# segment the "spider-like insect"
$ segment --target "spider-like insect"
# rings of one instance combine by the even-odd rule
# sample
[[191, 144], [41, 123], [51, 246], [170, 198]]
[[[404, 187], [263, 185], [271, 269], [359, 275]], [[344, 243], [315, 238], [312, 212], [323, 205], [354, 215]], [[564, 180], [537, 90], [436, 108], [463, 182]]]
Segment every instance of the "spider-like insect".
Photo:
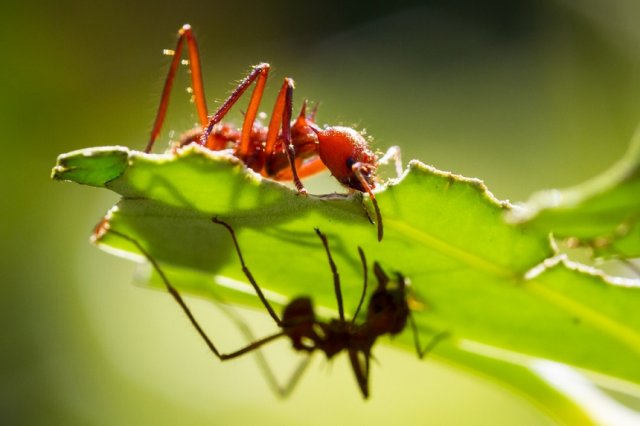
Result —
[[[363, 290], [353, 317], [349, 320], [345, 318], [340, 277], [332, 257], [326, 235], [316, 228], [315, 231], [324, 246], [332, 273], [339, 317], [324, 321], [316, 317], [311, 299], [306, 296], [294, 298], [285, 306], [281, 317], [276, 313], [246, 265], [233, 228], [226, 222], [213, 217], [213, 222], [225, 227], [232, 238], [243, 272], [270, 316], [279, 328], [278, 332], [252, 342], [240, 349], [229, 353], [222, 353], [201, 327], [179, 293], [166, 277], [159, 264], [142, 245], [132, 238], [115, 230], [108, 231], [133, 243], [151, 264], [160, 276], [169, 292], [181, 307], [215, 356], [223, 362], [257, 350], [268, 343], [282, 337], [288, 338], [295, 350], [310, 355], [316, 351], [323, 352], [329, 360], [343, 351], [347, 352], [357, 383], [364, 398], [369, 398], [369, 377], [372, 348], [379, 337], [385, 335], [393, 336], [401, 333], [409, 321], [413, 334], [415, 347], [418, 357], [422, 358], [428, 353], [444, 338], [448, 336], [448, 332], [436, 333], [425, 347], [421, 347], [417, 326], [410, 310], [407, 298], [407, 282], [402, 274], [396, 272], [394, 281], [387, 275], [378, 262], [374, 262], [373, 270], [378, 282], [377, 286], [369, 298], [366, 315], [363, 321], [358, 321], [358, 316], [366, 298], [368, 283], [368, 269], [365, 255], [362, 249], [358, 247], [364, 275]], [[285, 387], [273, 386], [284, 397], [293, 390], [308, 363], [308, 356], [299, 366]], [[274, 376], [268, 370], [269, 378]]]
[[[185, 24], [179, 31], [177, 44], [166, 80], [157, 114], [145, 152], [150, 152], [159, 134], [165, 118], [174, 79], [181, 60], [183, 45], [187, 46], [194, 98], [200, 126], [182, 135], [180, 145], [195, 143], [212, 150], [232, 149], [234, 155], [256, 172], [271, 179], [283, 181], [292, 180], [300, 193], [307, 194], [306, 190], [300, 179], [327, 169], [343, 185], [351, 190], [365, 192], [369, 195], [375, 209], [379, 241], [384, 236], [381, 214], [373, 191], [377, 184], [376, 172], [378, 164], [385, 163], [394, 157], [397, 172], [402, 173], [398, 147], [392, 147], [380, 159], [369, 147], [367, 141], [360, 133], [352, 128], [341, 126], [320, 127], [315, 122], [316, 109], [307, 115], [305, 102], [298, 117], [292, 121], [292, 102], [294, 82], [291, 78], [285, 78], [274, 107], [268, 126], [264, 126], [256, 120], [270, 68], [270, 64], [262, 63], [255, 66], [213, 115], [209, 116], [206, 101], [197, 43], [190, 26]], [[223, 121], [229, 111], [254, 82], [255, 87], [248, 104], [241, 129]]]

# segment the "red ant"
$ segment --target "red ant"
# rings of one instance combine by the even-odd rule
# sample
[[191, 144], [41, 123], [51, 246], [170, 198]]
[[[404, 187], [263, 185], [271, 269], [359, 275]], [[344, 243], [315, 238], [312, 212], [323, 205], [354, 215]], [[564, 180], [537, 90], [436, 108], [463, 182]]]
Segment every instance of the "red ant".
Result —
[[[163, 90], [157, 114], [145, 152], [150, 152], [158, 136], [166, 115], [171, 90], [180, 60], [184, 42], [187, 46], [194, 98], [200, 126], [181, 137], [180, 146], [190, 143], [196, 143], [212, 150], [223, 150], [230, 146], [235, 156], [244, 162], [246, 166], [266, 177], [277, 180], [292, 180], [300, 194], [308, 193], [299, 179], [327, 169], [343, 185], [353, 190], [367, 193], [374, 206], [378, 230], [378, 241], [384, 236], [381, 214], [372, 189], [376, 187], [376, 171], [379, 163], [385, 163], [393, 156], [396, 160], [396, 169], [401, 170], [398, 147], [393, 147], [381, 159], [371, 151], [365, 138], [353, 128], [339, 126], [320, 128], [315, 122], [316, 110], [307, 115], [305, 102], [298, 117], [292, 122], [292, 100], [294, 80], [285, 78], [274, 107], [269, 124], [266, 128], [256, 120], [270, 67], [267, 63], [257, 64], [213, 115], [209, 116], [205, 98], [199, 53], [194, 34], [188, 24], [179, 29], [177, 44]], [[222, 121], [230, 109], [254, 81], [255, 87], [250, 99], [241, 130]]]
[[[386, 334], [393, 336], [403, 331], [408, 320], [410, 321], [417, 355], [421, 359], [427, 354], [443, 339], [448, 336], [448, 332], [437, 333], [423, 349], [421, 347], [416, 323], [411, 314], [406, 294], [407, 282], [402, 274], [397, 273], [393, 282], [383, 270], [378, 262], [374, 263], [374, 273], [379, 284], [369, 299], [367, 312], [364, 322], [356, 322], [366, 296], [368, 283], [368, 269], [364, 251], [358, 247], [364, 275], [363, 290], [356, 310], [351, 320], [345, 318], [339, 273], [331, 255], [327, 237], [319, 229], [315, 228], [316, 233], [322, 241], [332, 273], [339, 317], [326, 322], [316, 318], [311, 299], [305, 296], [295, 298], [285, 306], [282, 317], [278, 316], [270, 304], [245, 263], [233, 228], [225, 222], [213, 217], [212, 222], [223, 226], [229, 231], [244, 273], [265, 308], [280, 330], [272, 335], [254, 341], [243, 348], [230, 353], [221, 353], [199, 324], [178, 292], [169, 281], [157, 262], [144, 247], [133, 238], [114, 230], [109, 233], [122, 237], [135, 245], [151, 264], [163, 281], [169, 292], [180, 306], [214, 355], [222, 361], [230, 360], [258, 349], [264, 345], [281, 337], [288, 337], [294, 349], [309, 355], [316, 351], [323, 352], [329, 360], [343, 351], [347, 352], [358, 385], [364, 398], [369, 397], [369, 377], [371, 350], [378, 337]], [[288, 384], [282, 389], [275, 383], [274, 388], [282, 396], [288, 395], [297, 383], [309, 361], [307, 356], [295, 371]], [[265, 364], [261, 364], [266, 370], [268, 380], [274, 380], [272, 373]]]

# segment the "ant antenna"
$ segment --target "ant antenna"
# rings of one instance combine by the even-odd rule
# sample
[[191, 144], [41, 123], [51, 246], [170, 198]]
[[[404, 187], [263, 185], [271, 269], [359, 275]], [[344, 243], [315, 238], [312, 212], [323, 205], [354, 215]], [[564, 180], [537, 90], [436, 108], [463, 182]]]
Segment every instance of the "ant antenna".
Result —
[[334, 288], [338, 305], [339, 317], [341, 321], [345, 320], [344, 314], [343, 301], [341, 292], [341, 288], [339, 274], [336, 267], [331, 255], [326, 236], [317, 228], [313, 228], [322, 241], [325, 248], [330, 266], [332, 271], [334, 283]]
[[361, 247], [358, 246], [358, 250], [363, 268], [364, 281], [362, 294], [360, 299], [356, 310], [351, 321], [352, 325], [354, 325], [362, 306], [366, 295], [368, 284], [368, 269], [366, 259], [364, 252]]

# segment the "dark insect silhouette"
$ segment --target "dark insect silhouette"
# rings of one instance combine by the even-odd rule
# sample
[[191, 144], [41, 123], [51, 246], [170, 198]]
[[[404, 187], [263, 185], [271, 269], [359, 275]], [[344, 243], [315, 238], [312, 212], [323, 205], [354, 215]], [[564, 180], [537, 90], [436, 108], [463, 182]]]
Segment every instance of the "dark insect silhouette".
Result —
[[[192, 83], [193, 96], [199, 119], [199, 127], [193, 129], [182, 136], [180, 145], [195, 143], [212, 150], [232, 149], [234, 155], [254, 171], [274, 180], [293, 181], [298, 191], [304, 194], [308, 193], [299, 179], [327, 169], [343, 185], [351, 190], [365, 192], [369, 195], [375, 209], [379, 241], [384, 236], [381, 214], [373, 191], [377, 184], [376, 171], [379, 163], [385, 163], [395, 157], [396, 170], [402, 172], [398, 147], [392, 147], [381, 159], [370, 149], [366, 140], [358, 131], [345, 126], [320, 127], [315, 122], [316, 109], [307, 114], [305, 101], [298, 117], [292, 121], [292, 102], [294, 82], [291, 78], [285, 78], [274, 107], [268, 126], [264, 126], [256, 120], [270, 68], [270, 64], [264, 63], [255, 66], [213, 115], [209, 116], [204, 91], [203, 81], [197, 44], [190, 25], [184, 25], [179, 31], [177, 44], [166, 80], [157, 114], [145, 152], [150, 152], [159, 134], [165, 118], [174, 79], [181, 60], [183, 45], [187, 47]], [[240, 129], [223, 121], [229, 111], [254, 82], [255, 87], [244, 115], [243, 125]]]
[[[183, 310], [215, 356], [222, 361], [230, 360], [258, 349], [268, 343], [282, 337], [288, 338], [295, 350], [310, 355], [317, 351], [324, 353], [329, 360], [343, 351], [347, 353], [358, 385], [364, 398], [369, 396], [369, 376], [372, 347], [380, 336], [387, 335], [393, 336], [403, 332], [409, 320], [412, 330], [417, 354], [421, 359], [436, 346], [448, 333], [437, 333], [423, 349], [420, 345], [418, 331], [407, 301], [406, 278], [398, 272], [392, 281], [378, 263], [374, 263], [373, 270], [378, 282], [377, 286], [369, 298], [364, 320], [358, 322], [358, 316], [366, 298], [368, 283], [368, 267], [363, 249], [358, 248], [364, 275], [363, 290], [353, 317], [349, 320], [345, 318], [342, 295], [340, 277], [332, 257], [326, 235], [315, 229], [325, 249], [332, 273], [339, 317], [326, 321], [317, 318], [310, 298], [305, 296], [294, 298], [285, 306], [281, 318], [274, 310], [246, 265], [233, 228], [227, 223], [214, 217], [213, 222], [225, 227], [229, 231], [244, 273], [263, 305], [280, 330], [272, 335], [253, 341], [243, 348], [230, 353], [222, 353], [208, 336], [199, 324], [178, 292], [169, 281], [158, 263], [143, 246], [134, 239], [117, 231], [108, 231], [133, 243], [148, 260], [160, 276], [169, 292]], [[309, 357], [305, 357], [283, 388], [272, 382], [272, 387], [282, 396], [288, 395], [294, 388], [308, 364]], [[275, 380], [267, 365], [263, 363], [262, 367], [269, 381]]]

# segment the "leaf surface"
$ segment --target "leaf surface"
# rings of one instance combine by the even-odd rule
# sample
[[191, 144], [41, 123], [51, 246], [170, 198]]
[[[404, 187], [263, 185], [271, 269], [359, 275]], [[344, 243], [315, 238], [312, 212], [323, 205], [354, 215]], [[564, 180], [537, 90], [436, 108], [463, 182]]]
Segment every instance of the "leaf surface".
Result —
[[[270, 300], [281, 306], [295, 296], [308, 294], [327, 317], [336, 309], [331, 273], [315, 227], [326, 233], [341, 276], [346, 312], [354, 312], [362, 290], [363, 275], [357, 247], [362, 247], [370, 262], [377, 259], [387, 272], [399, 271], [412, 281], [412, 304], [423, 342], [438, 331], [448, 331], [453, 336], [435, 349], [436, 356], [505, 382], [553, 410], [561, 418], [581, 418], [583, 413], [525, 370], [497, 368], [495, 362], [481, 362], [463, 342], [473, 342], [491, 348], [564, 363], [636, 384], [640, 383], [640, 291], [636, 280], [617, 280], [557, 257], [547, 235], [535, 229], [507, 224], [503, 218], [513, 207], [494, 198], [481, 181], [440, 171], [413, 160], [404, 175], [376, 194], [384, 222], [385, 238], [378, 243], [369, 199], [361, 194], [329, 197], [301, 196], [289, 187], [256, 176], [230, 155], [190, 146], [174, 154], [150, 155], [118, 148], [99, 150], [99, 155], [87, 150], [61, 156], [53, 178], [109, 188], [124, 197], [107, 215], [110, 228], [138, 240], [161, 264], [181, 292], [262, 308], [242, 271], [227, 231], [210, 220], [215, 216], [233, 225], [248, 266]], [[99, 246], [126, 255], [137, 252], [135, 246], [108, 231], [99, 233]], [[409, 330], [393, 342], [410, 349], [414, 346]], [[621, 208], [630, 209], [636, 204], [628, 203]]]

